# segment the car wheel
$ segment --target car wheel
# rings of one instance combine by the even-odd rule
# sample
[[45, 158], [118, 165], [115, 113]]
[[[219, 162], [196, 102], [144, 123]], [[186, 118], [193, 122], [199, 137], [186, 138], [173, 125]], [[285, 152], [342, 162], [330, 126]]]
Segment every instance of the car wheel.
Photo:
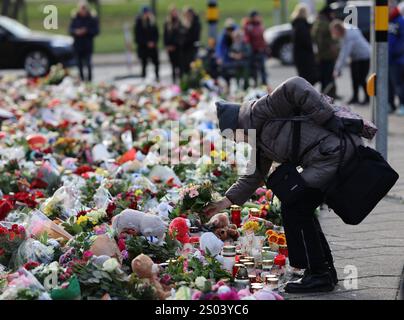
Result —
[[279, 53], [278, 55], [281, 62], [285, 65], [291, 65], [294, 63], [293, 54], [293, 44], [290, 42], [284, 42], [279, 48]]
[[28, 75], [28, 76], [35, 77], [43, 76], [48, 73], [50, 65], [50, 61], [48, 55], [42, 51], [36, 50], [38, 51], [32, 51], [27, 54], [25, 58], [24, 64], [24, 68]]

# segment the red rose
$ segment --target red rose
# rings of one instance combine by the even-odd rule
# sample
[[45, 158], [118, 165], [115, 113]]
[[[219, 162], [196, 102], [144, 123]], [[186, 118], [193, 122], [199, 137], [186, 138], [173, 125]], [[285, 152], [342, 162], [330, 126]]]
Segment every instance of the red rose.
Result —
[[222, 172], [220, 170], [216, 169], [213, 171], [213, 175], [217, 177], [221, 176], [222, 174]]
[[110, 202], [107, 207], [106, 212], [109, 218], [112, 218], [113, 213], [116, 209], [117, 207], [115, 203], [114, 202]]
[[78, 167], [75, 172], [77, 175], [81, 175], [85, 173], [92, 172], [94, 172], [94, 170], [91, 166], [85, 165], [81, 165], [83, 166]]
[[6, 200], [2, 199], [0, 201], [0, 221], [5, 219], [8, 213], [12, 210], [14, 206], [12, 202], [10, 200]]
[[125, 240], [121, 238], [121, 239], [118, 240], [118, 246], [120, 251], [122, 251], [126, 249], [126, 245]]
[[26, 263], [22, 266], [27, 270], [31, 270], [39, 266], [40, 264], [38, 262], [34, 261], [30, 261]]
[[43, 189], [47, 188], [48, 184], [42, 180], [37, 178], [36, 178], [31, 182], [30, 187], [32, 189]]

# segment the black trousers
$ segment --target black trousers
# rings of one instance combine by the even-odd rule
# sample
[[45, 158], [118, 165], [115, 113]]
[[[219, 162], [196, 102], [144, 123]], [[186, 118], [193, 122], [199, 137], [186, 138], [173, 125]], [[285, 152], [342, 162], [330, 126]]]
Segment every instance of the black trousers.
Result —
[[335, 60], [320, 60], [319, 65], [319, 78], [321, 85], [321, 89], [322, 93], [326, 94], [332, 98], [336, 98], [336, 86], [335, 81], [333, 75], [333, 73], [335, 65]]
[[143, 50], [142, 54], [139, 55], [141, 60], [142, 66], [142, 77], [145, 78], [146, 76], [146, 71], [147, 65], [149, 60], [151, 60], [154, 66], [156, 79], [159, 80], [159, 59], [158, 52], [157, 48], [147, 48]]
[[169, 51], [168, 54], [170, 62], [172, 69], [172, 82], [176, 84], [176, 80], [180, 78], [181, 74], [181, 63], [180, 54], [178, 50], [173, 50], [175, 51]]
[[326, 264], [333, 265], [333, 260], [330, 248], [316, 216], [315, 215], [315, 210], [323, 201], [323, 194], [319, 189], [308, 188], [301, 200], [291, 205], [282, 205], [282, 216], [288, 248], [290, 265], [296, 268], [314, 270], [322, 268]]
[[[80, 77], [82, 81], [92, 81], [92, 68], [91, 53], [77, 53], [77, 60], [79, 71]], [[88, 69], [87, 70], [87, 77], [84, 72], [84, 68]]]
[[351, 62], [351, 70], [352, 84], [353, 94], [352, 99], [357, 100], [358, 100], [358, 98], [359, 88], [363, 88], [364, 93], [365, 97], [365, 100], [368, 100], [369, 98], [367, 94], [366, 87], [366, 78], [368, 74], [370, 66], [370, 61], [371, 60], [367, 59], [366, 60], [362, 60], [354, 61]]

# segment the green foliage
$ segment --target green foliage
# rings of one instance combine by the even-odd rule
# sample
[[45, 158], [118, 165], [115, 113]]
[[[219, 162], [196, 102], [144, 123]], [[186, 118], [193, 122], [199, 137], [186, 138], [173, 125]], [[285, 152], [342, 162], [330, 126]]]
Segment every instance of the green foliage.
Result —
[[92, 206], [90, 205], [93, 201], [94, 196], [97, 190], [100, 186], [100, 182], [94, 177], [90, 177], [92, 178], [87, 179], [85, 184], [81, 189], [81, 203], [86, 206]]
[[169, 235], [166, 235], [165, 243], [163, 245], [159, 245], [149, 242], [145, 237], [141, 236], [135, 236], [130, 238], [126, 240], [126, 247], [129, 254], [129, 261], [130, 261], [137, 256], [142, 253], [147, 255], [152, 258], [154, 262], [164, 262], [168, 260], [176, 257], [176, 251], [182, 246], [176, 239], [172, 239]]
[[82, 294], [82, 298], [94, 297], [101, 298], [106, 292], [112, 297], [116, 297], [122, 299], [127, 299], [128, 293], [128, 287], [127, 289], [128, 282], [126, 274], [121, 270], [119, 268], [112, 272], [105, 271], [99, 266], [89, 261], [86, 265], [76, 264], [73, 266], [73, 270], [79, 281]]
[[187, 269], [188, 271], [184, 273], [184, 263], [185, 261], [182, 257], [175, 261], [170, 261], [169, 265], [165, 273], [168, 274], [175, 283], [184, 283], [190, 284], [195, 281], [196, 278], [201, 276], [207, 279], [213, 279], [216, 281], [226, 278], [232, 279], [231, 275], [225, 270], [224, 270], [219, 262], [213, 257], [207, 253], [205, 256], [205, 263], [201, 261], [196, 257], [191, 257], [188, 261]]

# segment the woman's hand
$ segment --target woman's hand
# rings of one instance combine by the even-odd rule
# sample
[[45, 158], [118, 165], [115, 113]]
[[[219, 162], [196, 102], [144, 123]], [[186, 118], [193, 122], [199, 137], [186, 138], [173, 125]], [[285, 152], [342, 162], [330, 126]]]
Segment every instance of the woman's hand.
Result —
[[209, 218], [218, 213], [231, 206], [232, 204], [232, 202], [226, 197], [225, 197], [219, 201], [209, 204], [208, 206], [203, 209], [203, 213]]

